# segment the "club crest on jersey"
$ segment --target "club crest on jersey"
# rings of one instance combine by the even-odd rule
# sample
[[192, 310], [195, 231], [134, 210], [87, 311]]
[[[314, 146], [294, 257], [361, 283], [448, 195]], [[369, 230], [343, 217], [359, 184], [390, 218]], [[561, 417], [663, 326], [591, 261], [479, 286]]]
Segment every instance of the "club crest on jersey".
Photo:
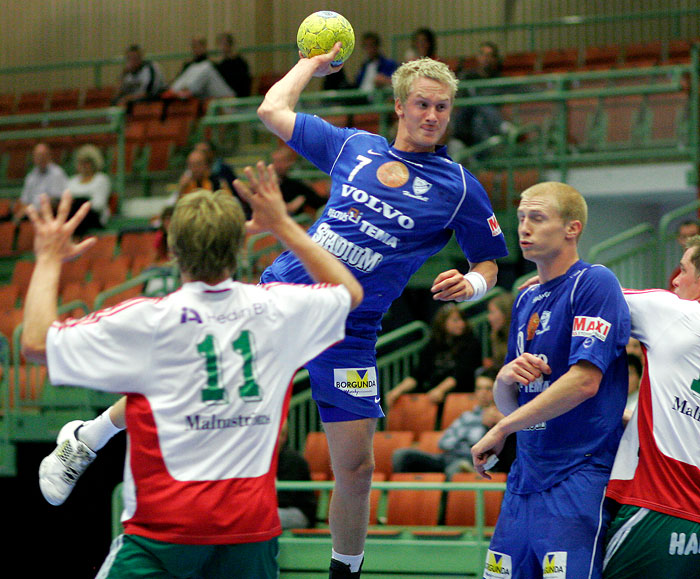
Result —
[[543, 559], [543, 579], [566, 579], [567, 561], [567, 552], [559, 551], [561, 552], [550, 552], [546, 554]]
[[486, 558], [483, 577], [486, 579], [506, 579], [512, 577], [512, 566], [511, 557], [506, 554], [496, 552], [489, 549]]
[[355, 397], [366, 397], [378, 395], [376, 368], [372, 367], [368, 368], [338, 368], [334, 369], [334, 387]]
[[412, 192], [404, 190], [402, 191], [403, 195], [422, 201], [426, 202], [430, 200], [424, 195], [428, 192], [433, 185], [417, 176], [413, 181]]
[[598, 317], [582, 316], [576, 316], [573, 323], [572, 334], [573, 337], [592, 337], [604, 342], [606, 339], [611, 327], [610, 323], [602, 318]]
[[539, 326], [540, 322], [540, 318], [538, 313], [534, 312], [531, 316], [528, 322], [527, 329], [527, 339], [528, 341], [533, 339]]
[[401, 161], [390, 161], [381, 165], [377, 170], [377, 179], [385, 186], [394, 188], [401, 187], [407, 183], [409, 178], [409, 170]]
[[487, 221], [493, 237], [500, 235], [502, 232], [499, 224], [495, 214], [492, 214]]
[[543, 312], [539, 322], [539, 327], [534, 334], [538, 335], [542, 334], [548, 331], [550, 328], [549, 324], [551, 315], [551, 311], [547, 310]]

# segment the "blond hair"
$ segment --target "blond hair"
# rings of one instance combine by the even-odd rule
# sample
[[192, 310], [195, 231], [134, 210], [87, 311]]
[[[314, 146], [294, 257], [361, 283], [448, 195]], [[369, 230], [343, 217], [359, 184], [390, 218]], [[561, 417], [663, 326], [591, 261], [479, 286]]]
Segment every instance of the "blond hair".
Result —
[[543, 182], [532, 186], [521, 193], [521, 199], [530, 199], [536, 197], [548, 197], [553, 201], [558, 211], [560, 216], [565, 223], [576, 220], [581, 222], [581, 233], [587, 222], [587, 205], [585, 200], [581, 194], [574, 188], [567, 184], [556, 182]]
[[407, 100], [414, 82], [418, 78], [427, 78], [441, 83], [447, 85], [450, 93], [450, 101], [454, 100], [458, 86], [458, 81], [455, 75], [446, 64], [430, 58], [426, 57], [404, 63], [392, 74], [392, 84], [394, 92], [394, 98], [405, 104]]
[[214, 192], [199, 189], [179, 199], [175, 207], [168, 232], [168, 244], [181, 270], [186, 273], [194, 280], [208, 282], [216, 282], [227, 276], [232, 276], [236, 269], [238, 253], [241, 248], [245, 234], [245, 217], [240, 202], [227, 191], [221, 190]]
[[91, 144], [86, 144], [77, 149], [75, 156], [76, 162], [87, 161], [91, 163], [95, 171], [97, 172], [101, 171], [104, 166], [104, 158], [99, 148]]

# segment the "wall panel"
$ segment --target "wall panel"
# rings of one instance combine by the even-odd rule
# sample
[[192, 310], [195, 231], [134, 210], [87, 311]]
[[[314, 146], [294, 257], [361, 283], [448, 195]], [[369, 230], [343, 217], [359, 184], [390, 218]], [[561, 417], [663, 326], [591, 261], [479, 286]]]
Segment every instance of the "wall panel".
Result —
[[[235, 34], [241, 46], [294, 42], [297, 26], [304, 17], [319, 6], [317, 0], [257, 0], [253, 1], [184, 0], [4, 0], [0, 27], [0, 67], [120, 56], [128, 43], [139, 42], [150, 53], [188, 52], [191, 36], [206, 36], [212, 46], [217, 32], [229, 30]], [[420, 0], [328, 0], [322, 6], [342, 12], [353, 24], [359, 37], [364, 31], [375, 30], [382, 35], [389, 53], [391, 38], [426, 25], [437, 31], [449, 31], [468, 27], [523, 23], [577, 15], [605, 15], [654, 10], [666, 10], [698, 7], [696, 0], [560, 0], [553, 2], [538, 0], [439, 0], [430, 3]], [[636, 22], [545, 29], [534, 34], [526, 30], [468, 35], [455, 34], [439, 38], [438, 54], [445, 58], [474, 53], [480, 40], [493, 39], [507, 51], [608, 44], [670, 38], [673, 32], [668, 20], [658, 19], [641, 24]], [[39, 86], [55, 87], [91, 84], [91, 70], [0, 77], [0, 92], [19, 92]], [[294, 49], [287, 53], [257, 55], [250, 60], [256, 74], [266, 70], [284, 70], [296, 59]], [[697, 18], [684, 20], [679, 28], [682, 37], [700, 37], [700, 25]], [[353, 77], [363, 56], [359, 53], [347, 63], [347, 74]], [[105, 71], [104, 83], [113, 83], [119, 71], [117, 66]], [[408, 39], [401, 39], [395, 52], [401, 57], [408, 46]], [[165, 67], [170, 78], [178, 71], [180, 63], [176, 62]]]

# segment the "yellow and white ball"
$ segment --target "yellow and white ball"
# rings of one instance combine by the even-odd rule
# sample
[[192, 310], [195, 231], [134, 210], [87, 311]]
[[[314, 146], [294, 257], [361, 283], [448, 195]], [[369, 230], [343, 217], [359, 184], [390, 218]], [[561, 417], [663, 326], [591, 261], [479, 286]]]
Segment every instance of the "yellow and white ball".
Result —
[[333, 66], [338, 66], [347, 60], [353, 52], [355, 41], [354, 31], [348, 20], [338, 13], [331, 11], [319, 11], [310, 15], [302, 21], [297, 34], [297, 43], [300, 53], [305, 57], [311, 57], [330, 52], [336, 42], [341, 41], [342, 47], [335, 61], [331, 62]]

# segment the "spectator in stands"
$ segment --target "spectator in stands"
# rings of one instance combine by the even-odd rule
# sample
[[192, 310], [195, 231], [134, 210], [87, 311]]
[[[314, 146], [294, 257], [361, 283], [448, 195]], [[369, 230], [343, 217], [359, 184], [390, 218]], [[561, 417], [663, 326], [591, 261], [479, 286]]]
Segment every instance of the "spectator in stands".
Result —
[[129, 111], [134, 102], [153, 100], [158, 98], [165, 89], [166, 85], [161, 69], [156, 63], [144, 59], [141, 47], [136, 43], [127, 48], [125, 56], [125, 65], [122, 73], [118, 91], [111, 104], [118, 105], [125, 105]]
[[218, 156], [216, 147], [211, 141], [200, 141], [194, 145], [194, 150], [201, 150], [206, 156], [213, 176], [225, 182], [230, 190], [234, 191], [233, 182], [236, 178], [235, 171], [222, 157]]
[[[700, 234], [700, 223], [695, 220], [685, 220], [678, 225], [676, 240], [681, 247], [685, 252], [686, 242], [692, 236]], [[680, 264], [674, 268], [674, 269], [669, 278], [668, 283], [668, 291], [675, 291], [672, 282], [680, 272]]]
[[356, 78], [356, 87], [367, 92], [371, 92], [376, 89], [391, 86], [391, 76], [398, 66], [396, 62], [384, 56], [381, 50], [381, 37], [375, 32], [366, 32], [362, 37], [362, 47], [365, 53], [366, 57]]
[[222, 33], [217, 36], [217, 46], [221, 50], [222, 56], [221, 60], [216, 64], [216, 68], [226, 83], [234, 92], [236, 97], [245, 97], [250, 96], [251, 92], [252, 79], [247, 61], [235, 50], [235, 40], [232, 34], [228, 33]]
[[[393, 472], [444, 472], [448, 481], [456, 472], [473, 472], [471, 453], [471, 447], [492, 427], [503, 417], [495, 405], [493, 395], [493, 387], [498, 368], [494, 367], [483, 371], [476, 379], [475, 393], [477, 404], [473, 409], [464, 412], [448, 426], [437, 444], [443, 453], [431, 453], [413, 447], [397, 449], [392, 456]], [[514, 457], [511, 444], [510, 453], [502, 453], [499, 457], [499, 463], [491, 470], [501, 472], [507, 472]]]
[[78, 149], [75, 154], [75, 161], [77, 173], [69, 179], [66, 187], [71, 193], [73, 200], [71, 214], [75, 213], [82, 203], [86, 201], [90, 201], [90, 209], [84, 220], [80, 224], [76, 230], [76, 235], [80, 236], [92, 229], [103, 228], [107, 223], [110, 216], [109, 203], [108, 203], [112, 185], [109, 176], [102, 172], [104, 165], [103, 155], [95, 145], [87, 144]]
[[233, 91], [225, 81], [208, 56], [206, 38], [192, 38], [191, 43], [193, 58], [184, 64], [182, 71], [163, 94], [163, 98], [170, 99], [176, 98], [185, 100], [191, 98], [203, 99], [235, 96]]
[[487, 305], [487, 317], [490, 328], [488, 354], [483, 360], [483, 365], [485, 368], [500, 367], [504, 364], [507, 351], [509, 333], [512, 308], [514, 299], [511, 293], [502, 293], [490, 299]]
[[168, 246], [168, 231], [175, 206], [166, 206], [162, 211], [157, 223], [157, 232], [154, 242], [155, 254], [151, 265], [143, 270], [143, 272], [157, 270], [159, 275], [145, 282], [142, 293], [146, 297], [162, 297], [177, 289], [181, 282], [179, 270], [174, 262], [173, 257]]
[[[512, 125], [503, 118], [500, 105], [481, 105], [477, 106], [463, 106], [458, 109], [454, 118], [453, 129], [453, 136], [467, 146], [472, 146], [482, 142], [492, 136], [507, 133]], [[481, 42], [476, 58], [477, 64], [474, 69], [459, 70], [457, 74], [458, 78], [465, 81], [491, 79], [501, 77], [502, 62], [498, 46], [491, 41]], [[502, 87], [468, 88], [465, 93], [459, 95], [471, 97], [497, 95], [504, 92]]]
[[442, 404], [446, 395], [451, 391], [462, 392], [474, 392], [474, 375], [481, 363], [481, 348], [478, 340], [472, 331], [471, 327], [463, 312], [452, 302], [442, 306], [434, 316], [430, 341], [421, 353], [420, 362], [413, 376], [406, 377], [387, 393], [385, 400], [388, 407], [392, 406], [402, 394], [417, 390], [425, 392], [435, 404]]
[[217, 176], [212, 174], [211, 167], [207, 156], [203, 151], [195, 149], [187, 156], [187, 168], [183, 173], [178, 183], [178, 189], [176, 193], [176, 197], [173, 201], [196, 190], [201, 189], [212, 191], [223, 189], [231, 192], [224, 180]]
[[13, 208], [13, 221], [18, 222], [25, 217], [27, 206], [34, 205], [38, 210], [39, 204], [39, 196], [44, 193], [57, 202], [66, 187], [68, 179], [64, 170], [51, 160], [51, 151], [49, 145], [43, 142], [37, 144], [33, 150], [33, 162], [34, 166], [25, 178], [20, 198]]
[[[316, 520], [317, 500], [313, 490], [305, 491], [277, 491], [278, 509], [282, 529], [299, 528], [311, 528], [315, 526]], [[309, 465], [301, 453], [288, 446], [288, 424], [286, 419], [281, 428], [278, 441], [278, 450], [277, 481], [311, 481]]]
[[411, 40], [411, 46], [405, 54], [405, 60], [408, 61], [426, 57], [437, 59], [437, 43], [435, 34], [430, 28], [424, 27], [414, 31]]
[[283, 197], [287, 205], [288, 212], [293, 215], [307, 211], [314, 214], [320, 208], [324, 206], [327, 200], [321, 197], [310, 187], [302, 181], [289, 177], [289, 172], [299, 157], [295, 151], [285, 144], [281, 144], [272, 154], [272, 163], [279, 177], [279, 182]]

